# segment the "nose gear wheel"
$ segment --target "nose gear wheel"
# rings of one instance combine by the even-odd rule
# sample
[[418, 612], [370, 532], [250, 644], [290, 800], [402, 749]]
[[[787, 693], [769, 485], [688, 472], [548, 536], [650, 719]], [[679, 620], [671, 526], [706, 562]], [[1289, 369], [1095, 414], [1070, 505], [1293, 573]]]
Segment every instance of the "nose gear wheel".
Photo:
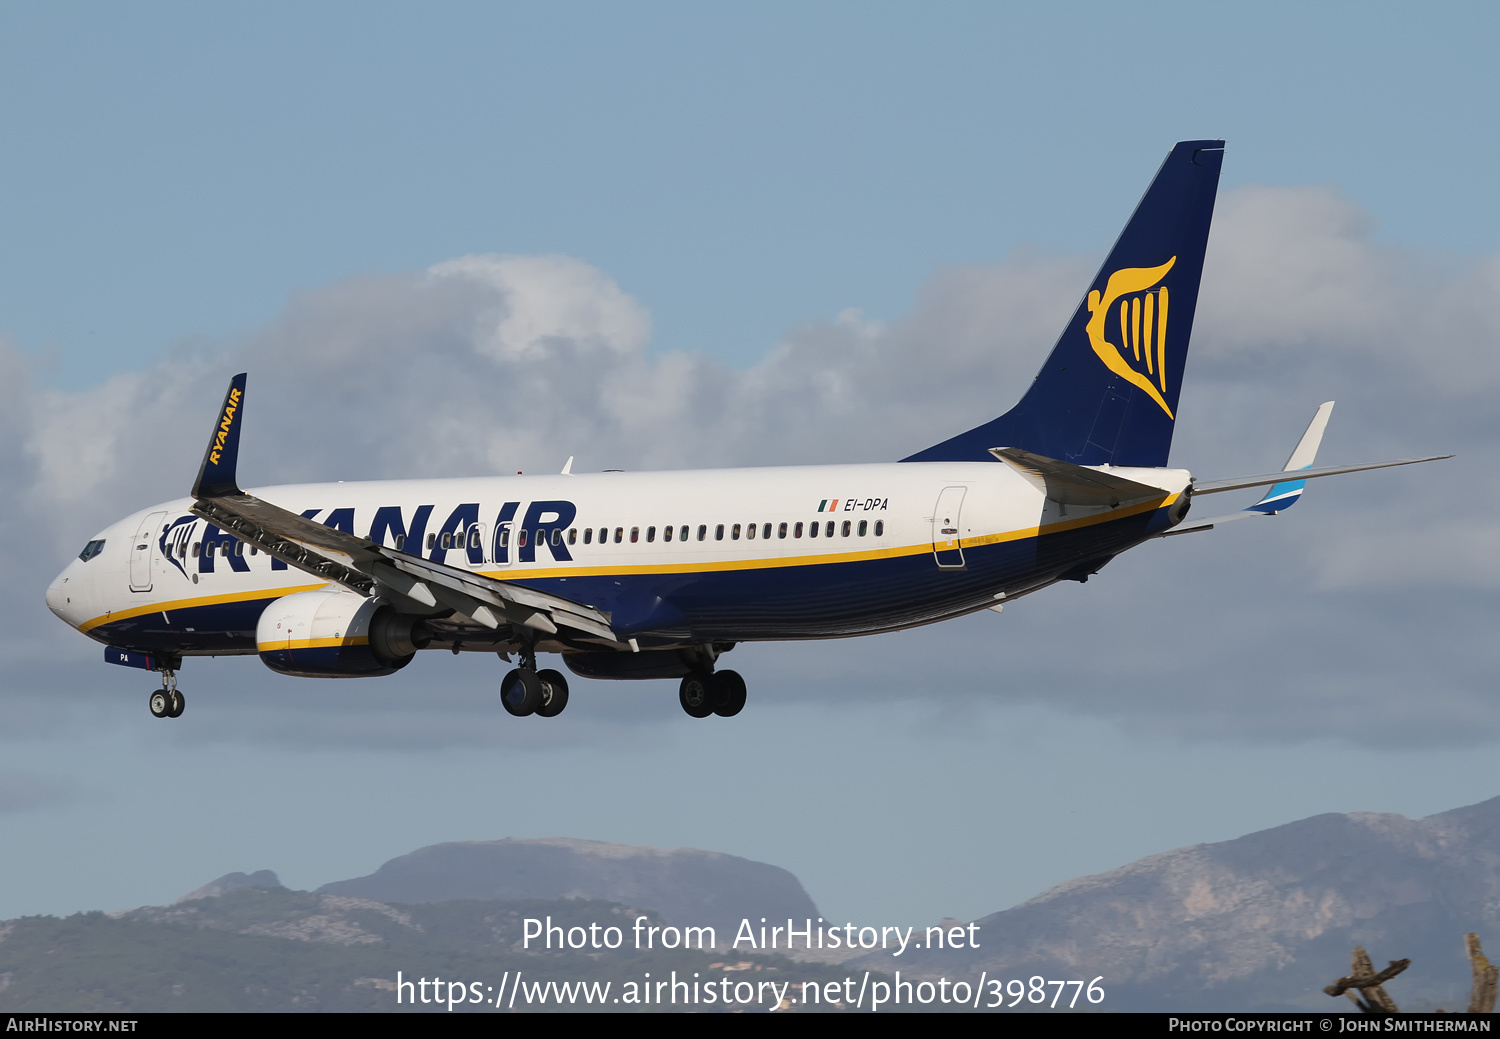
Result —
[[175, 671], [163, 668], [163, 686], [151, 694], [148, 704], [151, 714], [157, 718], [179, 718], [185, 709], [185, 698], [177, 687]]

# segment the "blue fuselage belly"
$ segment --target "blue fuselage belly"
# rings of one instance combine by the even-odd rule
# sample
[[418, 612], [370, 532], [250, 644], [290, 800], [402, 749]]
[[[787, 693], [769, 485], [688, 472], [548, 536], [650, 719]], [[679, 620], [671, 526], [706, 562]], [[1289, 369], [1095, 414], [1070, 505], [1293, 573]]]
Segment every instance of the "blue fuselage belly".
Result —
[[103, 623], [89, 630], [89, 636], [109, 646], [145, 652], [193, 655], [236, 654], [254, 652], [256, 623], [267, 605], [280, 596], [273, 594], [266, 597], [232, 602], [205, 604], [170, 609]]

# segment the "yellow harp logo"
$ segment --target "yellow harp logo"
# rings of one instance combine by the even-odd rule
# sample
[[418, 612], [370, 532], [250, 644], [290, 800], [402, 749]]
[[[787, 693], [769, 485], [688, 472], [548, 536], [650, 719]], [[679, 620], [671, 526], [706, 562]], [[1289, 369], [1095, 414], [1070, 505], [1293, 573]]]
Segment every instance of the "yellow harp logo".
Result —
[[[1110, 370], [1145, 392], [1173, 419], [1172, 412], [1162, 396], [1167, 387], [1165, 363], [1169, 292], [1165, 285], [1155, 288], [1175, 264], [1175, 256], [1156, 268], [1122, 268], [1109, 275], [1102, 300], [1097, 290], [1090, 291], [1086, 302], [1091, 316], [1085, 328], [1093, 350]], [[1120, 346], [1109, 342], [1107, 325], [1112, 315], [1117, 315]]]

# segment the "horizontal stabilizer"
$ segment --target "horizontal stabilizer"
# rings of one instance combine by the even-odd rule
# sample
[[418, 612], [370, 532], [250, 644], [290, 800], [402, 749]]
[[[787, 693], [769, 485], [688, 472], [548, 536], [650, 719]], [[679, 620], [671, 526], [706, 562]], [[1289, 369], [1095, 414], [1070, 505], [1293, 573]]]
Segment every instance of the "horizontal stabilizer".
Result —
[[999, 447], [990, 449], [991, 454], [1043, 489], [1048, 499], [1062, 504], [1083, 507], [1115, 507], [1136, 502], [1167, 497], [1170, 493], [1162, 489], [1097, 470], [1050, 458], [1017, 448]]

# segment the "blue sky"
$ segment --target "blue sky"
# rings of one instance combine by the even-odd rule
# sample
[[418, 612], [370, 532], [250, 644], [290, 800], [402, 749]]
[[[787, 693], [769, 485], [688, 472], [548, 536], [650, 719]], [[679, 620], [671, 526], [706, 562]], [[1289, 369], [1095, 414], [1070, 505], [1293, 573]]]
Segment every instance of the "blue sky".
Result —
[[1225, 136], [1233, 148], [1224, 183], [1331, 184], [1371, 213], [1386, 239], [1429, 248], [1486, 251], [1497, 244], [1483, 175], [1497, 157], [1488, 123], [1496, 13], [1488, 5], [1302, 4], [570, 4], [548, 5], [163, 5], [11, 4], [0, 15], [0, 112], [7, 148], [3, 284], [7, 330], [26, 351], [57, 350], [51, 378], [73, 387], [161, 355], [173, 342], [252, 329], [277, 313], [288, 293], [361, 273], [411, 270], [469, 252], [566, 253], [603, 268], [653, 310], [657, 348], [704, 351], [748, 365], [792, 326], [854, 305], [883, 318], [905, 313], [920, 282], [938, 266], [998, 261], [1020, 246], [1065, 252], [1106, 247], [1165, 147], [1176, 139]]
[[[1496, 794], [1500, 707], [1493, 697], [1495, 386], [1500, 222], [1492, 198], [1495, 9], [1485, 5], [830, 4], [9, 6], [0, 11], [0, 347], [0, 477], [15, 487], [1, 562], [10, 667], [0, 697], [0, 917], [163, 902], [226, 871], [272, 868], [300, 887], [348, 877], [426, 842], [555, 835], [724, 850], [792, 868], [825, 912], [875, 922], [979, 917], [1069, 878], [1190, 842], [1217, 840], [1322, 811], [1435, 812]], [[1213, 477], [1277, 466], [1320, 400], [1338, 399], [1324, 455], [1335, 462], [1458, 450], [1459, 461], [1319, 486], [1287, 517], [1144, 547], [1089, 582], [943, 627], [839, 645], [740, 648], [752, 706], [731, 725], [685, 720], [666, 684], [577, 688], [562, 727], [517, 726], [494, 702], [495, 661], [426, 659], [383, 683], [297, 683], [246, 659], [195, 663], [182, 675], [191, 708], [174, 727], [145, 713], [149, 677], [100, 663], [98, 648], [45, 613], [44, 584], [97, 528], [187, 487], [223, 380], [243, 363], [252, 373], [245, 460], [259, 482], [503, 471], [579, 461], [583, 469], [895, 458], [1000, 412], [1028, 379], [1172, 141], [1224, 136], [1229, 149], [1174, 461]], [[641, 344], [601, 319], [594, 370], [507, 369], [476, 389], [485, 347], [438, 340], [474, 311], [424, 312], [422, 273], [461, 256], [517, 256], [501, 287], [545, 304], [607, 297], [650, 326]], [[841, 378], [847, 390], [812, 415], [792, 403]], [[438, 412], [481, 432], [458, 451]], [[403, 349], [437, 367], [411, 378]]]

